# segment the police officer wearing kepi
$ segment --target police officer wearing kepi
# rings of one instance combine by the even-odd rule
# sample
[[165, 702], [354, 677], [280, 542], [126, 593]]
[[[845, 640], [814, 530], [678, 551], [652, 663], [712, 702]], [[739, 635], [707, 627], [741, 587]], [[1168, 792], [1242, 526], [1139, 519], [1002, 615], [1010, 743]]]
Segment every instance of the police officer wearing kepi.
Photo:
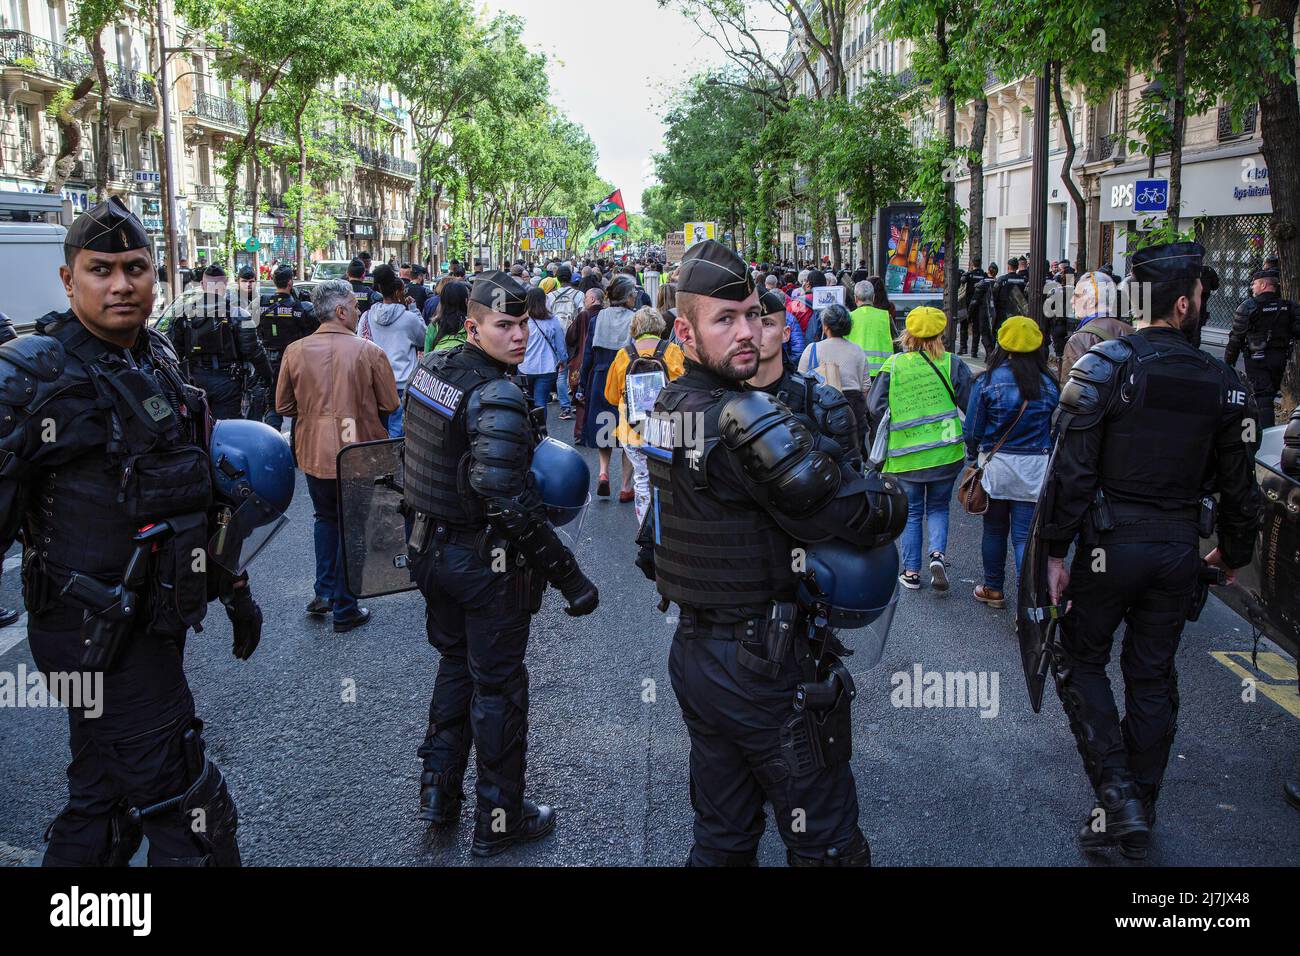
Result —
[[[530, 625], [548, 583], [560, 590], [573, 617], [594, 612], [599, 594], [553, 529], [530, 467], [538, 441], [524, 393], [508, 376], [524, 357], [528, 333], [524, 288], [504, 272], [490, 271], [474, 279], [466, 320], [467, 344], [423, 355], [409, 386], [405, 409], [404, 491], [412, 577], [427, 600], [427, 636], [441, 656], [422, 755], [421, 817], [437, 824], [457, 822], [463, 797], [461, 785], [472, 743], [477, 755], [477, 814], [472, 850], [475, 856], [493, 856], [516, 843], [540, 838], [555, 828], [554, 810], [524, 797], [528, 715], [528, 675], [524, 660]], [[579, 491], [585, 501], [589, 480], [583, 476]]]
[[[757, 371], [748, 384], [752, 387], [772, 395], [803, 420], [812, 431], [820, 433], [836, 444], [826, 448], [856, 471], [861, 469], [861, 431], [863, 424], [843, 393], [831, 386], [819, 383], [814, 377], [801, 375], [785, 358], [784, 345], [789, 336], [784, 297], [774, 289], [764, 289], [759, 297], [761, 331], [758, 344], [759, 360]], [[865, 401], [861, 409], [865, 415]]]
[[[753, 865], [764, 826], [763, 804], [770, 801], [791, 865], [867, 865], [870, 847], [858, 826], [858, 802], [849, 760], [851, 682], [808, 670], [813, 656], [796, 602], [798, 554], [807, 543], [838, 538], [892, 558], [892, 568], [868, 577], [887, 597], [894, 594], [897, 557], [891, 542], [905, 524], [906, 501], [894, 478], [862, 474], [837, 460], [828, 443], [772, 395], [745, 385], [758, 369], [762, 331], [759, 300], [747, 265], [729, 248], [711, 239], [688, 249], [679, 271], [676, 334], [686, 356], [685, 373], [662, 389], [643, 433], [651, 472], [653, 500], [639, 541], [653, 540], [637, 559], [665, 601], [678, 604], [681, 614], [670, 652], [670, 676], [691, 738], [690, 787], [695, 823], [690, 865]], [[826, 678], [832, 694], [826, 711], [807, 709], [795, 695]]]
[[[1251, 562], [1259, 504], [1249, 439], [1255, 427], [1246, 389], [1235, 370], [1189, 343], [1200, 313], [1203, 246], [1182, 242], [1140, 249], [1132, 258], [1133, 277], [1146, 285], [1148, 327], [1094, 346], [1072, 368], [1061, 392], [1057, 443], [1039, 502], [1037, 537], [1048, 546], [1045, 567], [1032, 567], [1028, 557], [1021, 589], [1047, 591], [1043, 599], [1062, 611], [1055, 669], [1056, 686], [1098, 801], [1079, 835], [1084, 848], [1117, 845], [1125, 857], [1142, 859], [1146, 855], [1167, 760], [1174, 737], [1179, 702], [1174, 659], [1185, 621], [1197, 617], [1209, 579]], [[1115, 629], [1126, 623], [1121, 665], [1125, 686], [1125, 717], [1121, 721], [1106, 672]], [[1201, 561], [1197, 542], [1217, 531], [1219, 546]], [[1073, 542], [1076, 557], [1068, 570], [1064, 560]]]
[[258, 334], [266, 353], [271, 370], [271, 382], [269, 392], [258, 392], [250, 408], [249, 418], [263, 421], [277, 430], [283, 425], [283, 417], [277, 413], [268, 400], [268, 396], [274, 396], [284, 350], [293, 342], [314, 332], [321, 325], [315, 317], [313, 304], [298, 294], [293, 285], [294, 270], [287, 264], [278, 267], [273, 276], [276, 292], [262, 297]]
[[[259, 642], [262, 618], [241, 568], [228, 572], [213, 561], [194, 566], [218, 526], [213, 506], [237, 501], [244, 481], [250, 500], [268, 493], [281, 512], [292, 495], [293, 465], [284, 442], [273, 436], [270, 457], [239, 428], [268, 429], [248, 422], [219, 423], [211, 439], [203, 392], [184, 381], [176, 355], [166, 337], [146, 327], [154, 299], [152, 244], [140, 221], [115, 196], [83, 212], [67, 232], [61, 277], [71, 308], [37, 319], [35, 334], [0, 345], [0, 549], [19, 537], [23, 542], [23, 579], [31, 654], [52, 687], [57, 674], [99, 683], [100, 711], [69, 705], [70, 751], [67, 805], [48, 829], [45, 865], [125, 866], [147, 835], [150, 865], [239, 865], [236, 810], [220, 770], [204, 753], [203, 731], [182, 666], [186, 632], [203, 620], [210, 599], [220, 597], [232, 622], [235, 656], [247, 660]], [[242, 524], [223, 511], [221, 525], [233, 534]], [[239, 552], [243, 534], [226, 541]]]
[[1224, 361], [1231, 367], [1235, 365], [1239, 355], [1244, 355], [1245, 372], [1259, 412], [1261, 429], [1271, 427], [1275, 424], [1274, 400], [1280, 389], [1287, 362], [1296, 340], [1300, 338], [1300, 308], [1293, 301], [1280, 297], [1280, 273], [1276, 267], [1266, 267], [1252, 274], [1251, 295], [1237, 308], [1224, 352]]
[[255, 377], [252, 388], [268, 388], [272, 378], [272, 370], [258, 336], [252, 315], [233, 301], [227, 289], [227, 275], [220, 266], [212, 265], [205, 269], [201, 281], [202, 297], [192, 305], [187, 304], [175, 318], [167, 332], [191, 380], [206, 391], [210, 412], [215, 420], [243, 418], [243, 400], [245, 389], [246, 363], [252, 367]]
[[367, 263], [358, 257], [351, 261], [347, 270], [347, 276], [356, 296], [358, 311], [363, 315], [373, 303], [382, 301], [383, 297], [376, 291], [368, 274]]

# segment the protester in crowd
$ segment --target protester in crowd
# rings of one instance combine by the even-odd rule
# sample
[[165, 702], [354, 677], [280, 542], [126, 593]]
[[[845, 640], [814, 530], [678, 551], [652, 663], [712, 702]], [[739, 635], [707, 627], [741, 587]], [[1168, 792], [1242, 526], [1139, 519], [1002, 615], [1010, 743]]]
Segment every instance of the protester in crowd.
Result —
[[825, 309], [822, 318], [825, 337], [807, 346], [800, 357], [798, 367], [800, 373], [813, 376], [841, 391], [853, 411], [858, 427], [858, 440], [861, 447], [867, 424], [866, 393], [871, 383], [866, 355], [862, 349], [846, 337], [853, 327], [853, 319], [843, 306], [836, 304]]
[[899, 319], [896, 305], [890, 300], [883, 278], [876, 276], [869, 276], [868, 281], [872, 284], [873, 294], [872, 305], [889, 313], [892, 336], [895, 340], [904, 332], [903, 324]]
[[1019, 574], [1037, 500], [1047, 466], [1051, 443], [1051, 421], [1060, 393], [1047, 367], [1041, 330], [1032, 319], [1014, 315], [1000, 326], [997, 347], [990, 358], [987, 371], [973, 381], [964, 428], [967, 457], [973, 462], [983, 455], [983, 486], [989, 498], [988, 510], [984, 513], [982, 545], [983, 581], [973, 590], [974, 599], [995, 608], [1005, 607], [1005, 564], [1008, 535], [1012, 541], [1016, 569]]
[[[598, 313], [590, 325], [586, 339], [580, 376], [582, 396], [588, 401], [583, 431], [583, 444], [598, 449], [600, 465], [597, 489], [597, 496], [608, 497], [610, 493], [609, 467], [616, 438], [611, 433], [617, 418], [617, 409], [605, 399], [605, 383], [609, 368], [618, 352], [629, 340], [633, 309], [639, 297], [634, 278], [621, 274], [611, 283], [608, 293], [608, 305]], [[620, 499], [631, 500], [631, 461], [624, 455]]]
[[295, 418], [293, 441], [297, 462], [304, 472], [314, 508], [316, 570], [315, 595], [306, 612], [316, 616], [332, 611], [334, 631], [343, 632], [368, 622], [371, 611], [358, 606], [344, 576], [337, 498], [337, 455], [344, 443], [380, 440], [388, 437], [381, 418], [399, 408], [397, 385], [389, 359], [381, 347], [355, 334], [360, 317], [355, 293], [348, 282], [333, 279], [315, 287], [313, 301], [320, 326], [314, 333], [290, 344], [284, 352], [276, 393], [276, 410], [280, 415]]
[[425, 283], [426, 271], [423, 265], [417, 264], [403, 267], [408, 274], [405, 280], [406, 292], [413, 300], [413, 307], [423, 318], [425, 306], [430, 295], [429, 291]]
[[574, 445], [586, 445], [583, 436], [586, 414], [586, 404], [581, 395], [581, 381], [580, 376], [588, 332], [593, 320], [603, 306], [605, 296], [603, 290], [596, 286], [586, 290], [583, 297], [583, 308], [576, 314], [565, 333], [565, 341], [568, 354], [567, 373], [574, 411]]
[[876, 437], [871, 458], [882, 463], [882, 471], [898, 476], [908, 497], [908, 521], [902, 537], [902, 584], [913, 591], [921, 586], [923, 524], [928, 525], [929, 561], [932, 585], [937, 592], [949, 589], [946, 556], [950, 500], [964, 457], [959, 409], [967, 408], [971, 386], [971, 372], [960, 358], [945, 351], [942, 337], [948, 323], [942, 310], [923, 305], [910, 311], [898, 343], [901, 350], [887, 359], [868, 393], [868, 409]]
[[[574, 317], [582, 309], [584, 296], [573, 282], [573, 274], [571, 266], [567, 264], [558, 264], [555, 269], [558, 286], [547, 297], [547, 307], [553, 317], [558, 321], [566, 336]], [[559, 418], [566, 420], [573, 418], [574, 412], [567, 372], [562, 368], [556, 382], [556, 390], [561, 406]]]
[[403, 408], [400, 401], [405, 395], [406, 388], [415, 370], [419, 352], [423, 348], [427, 329], [421, 316], [413, 307], [413, 299], [406, 295], [405, 287], [391, 265], [381, 264], [375, 268], [373, 278], [376, 291], [382, 296], [382, 301], [374, 304], [359, 320], [357, 334], [376, 343], [385, 351], [392, 367], [399, 394], [399, 406], [388, 418], [387, 427], [390, 438], [403, 437]]
[[1063, 386], [1071, 368], [1093, 346], [1101, 342], [1124, 337], [1133, 331], [1132, 324], [1119, 316], [1119, 291], [1110, 276], [1102, 271], [1085, 273], [1076, 280], [1072, 297], [1072, 311], [1079, 328], [1068, 339], [1061, 354], [1059, 381]]
[[567, 371], [568, 353], [565, 344], [564, 329], [547, 309], [547, 294], [540, 285], [527, 290], [525, 298], [525, 306], [528, 319], [528, 337], [524, 359], [517, 368], [525, 380], [522, 385], [536, 407], [545, 409], [549, 402], [551, 392], [556, 389], [558, 373], [563, 369]]
[[[627, 406], [627, 381], [629, 369], [638, 374], [662, 372], [664, 384], [684, 373], [684, 355], [680, 347], [664, 338], [666, 324], [663, 316], [655, 309], [644, 307], [635, 312], [630, 323], [631, 340], [615, 357], [607, 375], [604, 393], [607, 401], [618, 408], [617, 437], [626, 459], [632, 462], [634, 499], [638, 528], [644, 518], [650, 499], [648, 464], [645, 454], [641, 449], [640, 423], [645, 419], [639, 416], [632, 423]], [[638, 389], [638, 394], [643, 401], [653, 402], [653, 394]], [[635, 367], [633, 363], [633, 350], [637, 355]], [[620, 502], [628, 500], [621, 493]]]
[[875, 379], [887, 358], [895, 352], [889, 312], [873, 305], [875, 294], [874, 286], [870, 280], [861, 280], [854, 284], [853, 297], [856, 307], [851, 314], [853, 326], [847, 338], [862, 349], [866, 357], [870, 377]]
[[467, 315], [470, 287], [468, 282], [454, 279], [440, 284], [439, 304], [425, 333], [424, 351], [438, 351], [453, 348], [466, 342], [465, 320]]

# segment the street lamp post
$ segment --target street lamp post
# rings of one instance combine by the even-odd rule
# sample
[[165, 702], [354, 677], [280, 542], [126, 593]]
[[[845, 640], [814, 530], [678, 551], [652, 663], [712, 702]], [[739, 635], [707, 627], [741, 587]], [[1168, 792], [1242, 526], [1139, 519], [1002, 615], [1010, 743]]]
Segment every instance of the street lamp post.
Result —
[[163, 0], [156, 0], [155, 8], [159, 65], [155, 88], [159, 97], [163, 132], [162, 190], [163, 194], [162, 211], [167, 252], [164, 258], [168, 288], [175, 290], [177, 286], [177, 264], [179, 253], [176, 218], [174, 169], [172, 163], [172, 131], [167, 66], [168, 53], [163, 15]]

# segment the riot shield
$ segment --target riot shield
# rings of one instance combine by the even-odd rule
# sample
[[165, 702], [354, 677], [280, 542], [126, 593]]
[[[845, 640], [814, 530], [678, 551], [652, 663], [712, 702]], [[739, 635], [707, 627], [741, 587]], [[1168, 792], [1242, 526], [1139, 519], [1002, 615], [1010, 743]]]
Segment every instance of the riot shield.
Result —
[[407, 525], [402, 513], [403, 485], [402, 439], [389, 439], [346, 445], [337, 455], [340, 530], [344, 570], [349, 590], [359, 598], [372, 597], [410, 590], [416, 587], [407, 568]]
[[1052, 664], [1053, 647], [1062, 610], [1052, 603], [1048, 587], [1047, 563], [1049, 554], [1047, 544], [1039, 536], [1045, 513], [1052, 506], [1049, 497], [1050, 479], [1055, 459], [1054, 449], [1035, 510], [1026, 544], [1018, 589], [1016, 625], [1023, 668], [1032, 709], [1036, 713], [1040, 712], [1047, 673]]

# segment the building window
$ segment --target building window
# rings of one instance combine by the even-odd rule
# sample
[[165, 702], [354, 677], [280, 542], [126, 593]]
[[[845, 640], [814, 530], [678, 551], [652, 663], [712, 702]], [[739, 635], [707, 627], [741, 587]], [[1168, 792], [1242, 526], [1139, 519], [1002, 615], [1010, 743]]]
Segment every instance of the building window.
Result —
[[67, 18], [63, 0], [47, 0], [47, 12], [50, 37], [55, 43], [63, 43], [66, 34]]
[[26, 31], [27, 27], [26, 20], [26, 0], [4, 0], [0, 7], [0, 26], [7, 29]]

